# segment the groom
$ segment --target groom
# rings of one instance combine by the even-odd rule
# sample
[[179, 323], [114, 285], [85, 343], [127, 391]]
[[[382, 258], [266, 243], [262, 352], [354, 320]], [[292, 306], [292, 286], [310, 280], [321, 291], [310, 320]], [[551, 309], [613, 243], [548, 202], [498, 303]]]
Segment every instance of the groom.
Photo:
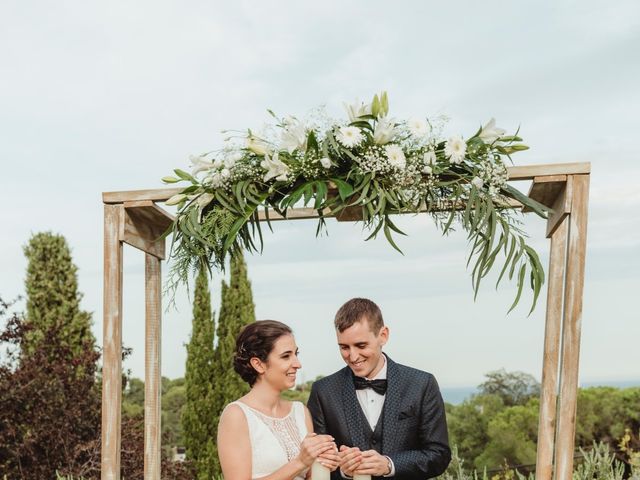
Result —
[[376, 477], [392, 477], [400, 479], [424, 479], [441, 475], [448, 465], [451, 455], [449, 448], [444, 406], [437, 382], [431, 374], [393, 362], [382, 350], [389, 337], [389, 329], [384, 324], [380, 308], [369, 299], [355, 298], [345, 303], [336, 314], [335, 325], [340, 352], [347, 366], [338, 372], [314, 382], [308, 403], [316, 434], [331, 434], [340, 448], [341, 465], [339, 473], [334, 473], [334, 479], [349, 478], [356, 474], [367, 474]]

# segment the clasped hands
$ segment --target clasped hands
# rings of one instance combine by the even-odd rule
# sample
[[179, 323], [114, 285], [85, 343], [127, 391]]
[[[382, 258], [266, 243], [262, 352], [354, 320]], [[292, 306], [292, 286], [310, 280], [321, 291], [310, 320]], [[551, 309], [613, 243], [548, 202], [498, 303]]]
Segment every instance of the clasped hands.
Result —
[[304, 439], [301, 444], [299, 457], [304, 465], [309, 466], [316, 460], [333, 472], [339, 467], [344, 475], [351, 477], [355, 474], [378, 476], [389, 475], [389, 459], [374, 450], [361, 451], [358, 447], [348, 447], [343, 445], [338, 449], [332, 436], [310, 433]]
[[374, 450], [361, 451], [358, 447], [349, 447], [342, 445], [339, 450], [340, 464], [340, 468], [343, 474], [347, 476], [352, 477], [356, 474], [376, 476], [382, 476], [390, 474], [389, 459]]

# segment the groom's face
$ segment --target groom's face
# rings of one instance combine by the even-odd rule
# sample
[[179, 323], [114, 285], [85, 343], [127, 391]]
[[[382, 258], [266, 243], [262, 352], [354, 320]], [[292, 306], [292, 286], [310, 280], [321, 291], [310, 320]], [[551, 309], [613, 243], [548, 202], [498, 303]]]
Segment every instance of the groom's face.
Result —
[[337, 338], [342, 358], [352, 370], [356, 376], [370, 378], [376, 375], [385, 363], [382, 357], [382, 348], [386, 343], [388, 339], [388, 329], [385, 325], [377, 332], [373, 332], [370, 327], [369, 323], [365, 318], [355, 323], [350, 327], [341, 332], [337, 330]]

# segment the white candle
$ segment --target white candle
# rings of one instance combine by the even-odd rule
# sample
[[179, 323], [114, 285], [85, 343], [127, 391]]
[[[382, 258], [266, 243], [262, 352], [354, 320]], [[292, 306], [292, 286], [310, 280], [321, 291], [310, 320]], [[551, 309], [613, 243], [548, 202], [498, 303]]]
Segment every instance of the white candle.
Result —
[[[311, 471], [311, 480], [330, 480], [330, 473], [329, 469], [317, 461], [312, 464]], [[370, 476], [369, 479], [370, 480]]]
[[371, 475], [365, 474], [354, 474], [353, 479], [354, 480], [371, 480]]

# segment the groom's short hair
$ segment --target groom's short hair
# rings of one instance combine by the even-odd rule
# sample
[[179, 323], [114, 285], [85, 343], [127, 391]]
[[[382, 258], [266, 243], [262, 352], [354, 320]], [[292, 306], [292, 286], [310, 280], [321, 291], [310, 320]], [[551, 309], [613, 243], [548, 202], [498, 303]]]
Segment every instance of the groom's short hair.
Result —
[[371, 300], [363, 298], [352, 298], [342, 305], [336, 314], [334, 322], [335, 328], [341, 333], [356, 323], [363, 320], [367, 321], [370, 329], [373, 333], [377, 334], [384, 325], [382, 314], [380, 308]]

